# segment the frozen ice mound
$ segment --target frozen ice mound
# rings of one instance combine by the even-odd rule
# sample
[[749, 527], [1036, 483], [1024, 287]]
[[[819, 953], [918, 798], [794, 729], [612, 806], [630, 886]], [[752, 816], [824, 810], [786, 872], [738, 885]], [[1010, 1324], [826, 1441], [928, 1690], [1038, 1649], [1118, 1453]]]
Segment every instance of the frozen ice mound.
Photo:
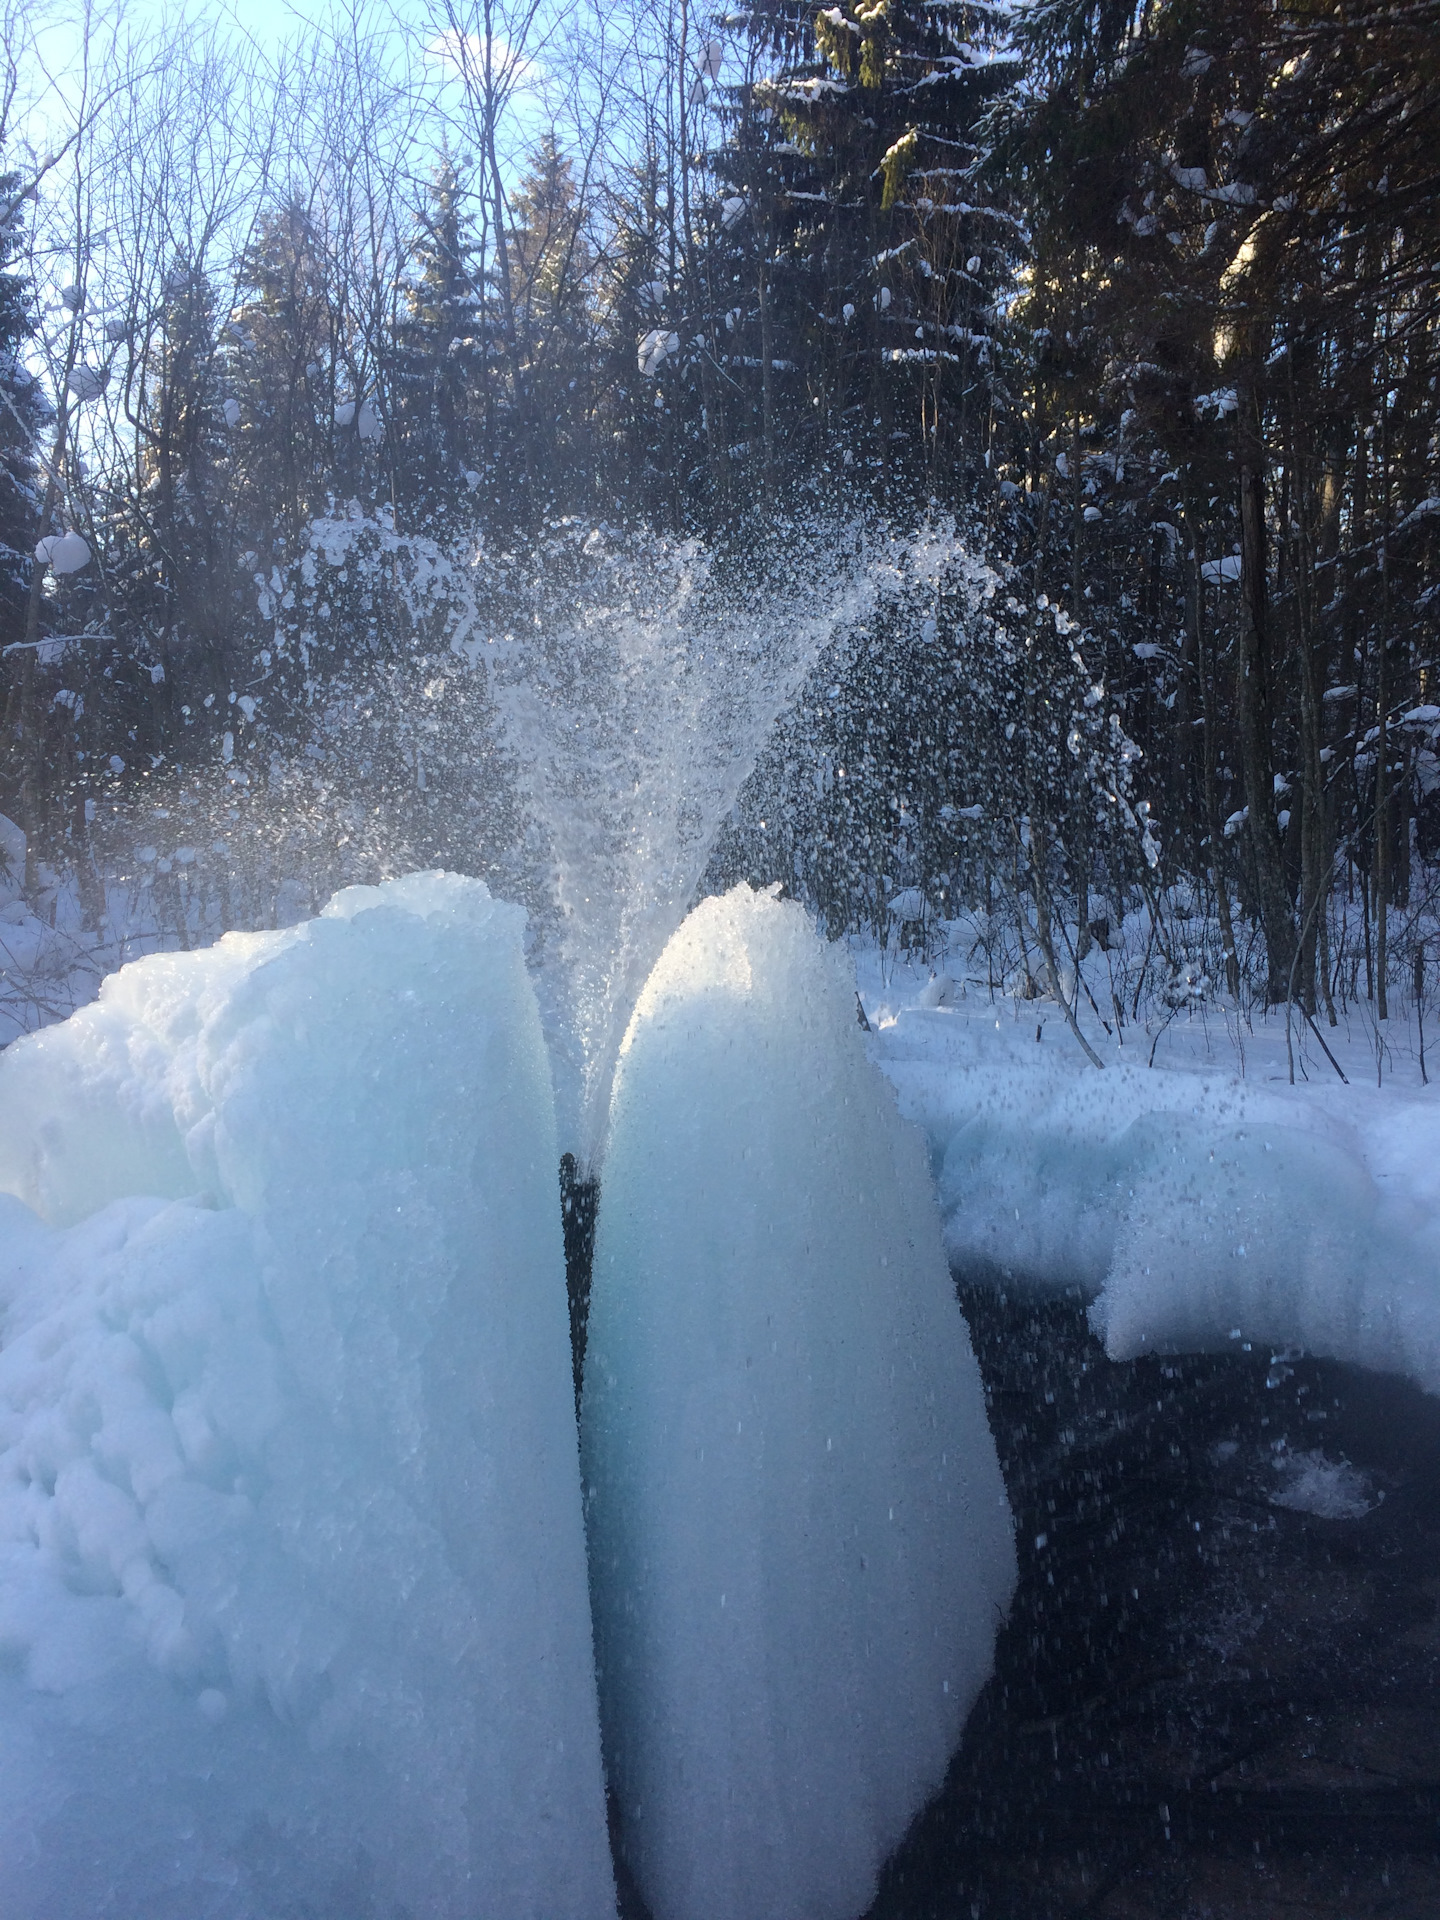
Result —
[[1124, 1208], [1117, 1221], [1113, 1258], [1089, 1317], [1113, 1359], [1151, 1351], [1215, 1350], [1237, 1341], [1298, 1349], [1408, 1376], [1430, 1391], [1440, 1391], [1440, 1289], [1432, 1235], [1384, 1197], [1360, 1160], [1335, 1141], [1294, 1126], [1258, 1124], [1209, 1132], [1174, 1114], [1137, 1119], [1125, 1137]]
[[1430, 1095], [1382, 1101], [1358, 1089], [1307, 1091], [1243, 1082], [1224, 1072], [1182, 1073], [1118, 1065], [1096, 1074], [1075, 1049], [1040, 1060], [1036, 1046], [1014, 1046], [987, 1020], [960, 1021], [944, 1010], [907, 1010], [870, 1042], [908, 1114], [925, 1128], [936, 1176], [947, 1251], [956, 1268], [1025, 1293], [1072, 1290], [1091, 1300], [1091, 1322], [1112, 1358], [1270, 1343], [1404, 1375], [1429, 1392], [1440, 1391], [1440, 1127]]
[[975, 1362], [947, 1268], [923, 1145], [862, 1049], [850, 976], [801, 911], [742, 888], [697, 907], [670, 942], [643, 992], [620, 1059], [599, 1210], [582, 1425], [600, 1684], [610, 1777], [622, 1814], [624, 1851], [656, 1920], [841, 1920], [867, 1907], [883, 1860], [940, 1781], [991, 1658], [1016, 1575], [1011, 1524]]
[[379, 888], [347, 890], [310, 924], [137, 962], [107, 982], [97, 1003], [0, 1057], [0, 1913], [10, 1920], [237, 1920], [613, 1916], [590, 1631], [550, 1084], [522, 949], [523, 916], [471, 880], [423, 874]]

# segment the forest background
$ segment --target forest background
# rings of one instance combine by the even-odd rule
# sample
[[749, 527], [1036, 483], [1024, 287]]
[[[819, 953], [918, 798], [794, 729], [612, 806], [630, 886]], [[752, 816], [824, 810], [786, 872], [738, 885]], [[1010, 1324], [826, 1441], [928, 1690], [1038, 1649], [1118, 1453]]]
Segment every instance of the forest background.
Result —
[[889, 0], [694, 10], [683, 0], [451, 0], [400, 18], [355, 4], [262, 43], [218, 16], [7, 15], [0, 100], [0, 788], [14, 921], [66, 934], [6, 962], [35, 1022], [64, 1011], [76, 965], [296, 916], [343, 882], [438, 863], [506, 883], [524, 835], [485, 656], [607, 593], [648, 619], [702, 569], [710, 594], [803, 596], [846, 567], [884, 570], [889, 586], [827, 651], [742, 792], [709, 876], [783, 882], [836, 932], [927, 928], [962, 909], [1019, 934], [1020, 990], [1076, 995], [1079, 959], [1142, 908], [1166, 992], [1330, 1013], [1336, 998], [1422, 996], [1440, 941], [1433, 894], [1440, 835], [1440, 0], [1037, 0], [1015, 5]]

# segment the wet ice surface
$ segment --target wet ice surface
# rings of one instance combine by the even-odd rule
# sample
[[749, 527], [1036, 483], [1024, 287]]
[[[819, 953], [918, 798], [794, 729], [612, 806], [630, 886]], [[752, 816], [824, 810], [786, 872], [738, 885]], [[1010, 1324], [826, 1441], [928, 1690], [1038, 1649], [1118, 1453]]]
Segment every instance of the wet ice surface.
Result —
[[1301, 1913], [1309, 1920], [1431, 1919], [1440, 1903], [1440, 1403], [1401, 1382], [1332, 1362], [1262, 1353], [1108, 1361], [1076, 1300], [1006, 1302], [989, 1285], [962, 1289], [1017, 1524], [1022, 1578], [991, 1682], [980, 1697], [944, 1789], [889, 1863], [870, 1920], [1074, 1920], [1249, 1920]]

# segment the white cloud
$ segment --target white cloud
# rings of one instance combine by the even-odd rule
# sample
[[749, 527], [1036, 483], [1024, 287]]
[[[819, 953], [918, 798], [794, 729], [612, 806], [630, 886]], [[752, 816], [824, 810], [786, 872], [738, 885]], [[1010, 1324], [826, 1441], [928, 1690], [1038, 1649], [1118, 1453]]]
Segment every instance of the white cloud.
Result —
[[[463, 80], [480, 78], [486, 72], [486, 39], [476, 32], [463, 34], [452, 27], [435, 37], [425, 47], [426, 57]], [[523, 88], [538, 83], [544, 73], [537, 61], [513, 48], [502, 39], [492, 36], [489, 42], [490, 56], [489, 67], [495, 84], [507, 90]]]

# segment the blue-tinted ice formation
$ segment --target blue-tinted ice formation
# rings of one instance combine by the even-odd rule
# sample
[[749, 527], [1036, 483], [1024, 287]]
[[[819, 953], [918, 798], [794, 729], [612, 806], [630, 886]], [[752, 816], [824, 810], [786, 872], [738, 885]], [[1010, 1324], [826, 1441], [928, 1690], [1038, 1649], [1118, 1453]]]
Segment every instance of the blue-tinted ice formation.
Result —
[[1016, 1574], [1009, 1513], [984, 1408], [981, 1381], [946, 1266], [922, 1140], [903, 1121], [860, 1041], [851, 980], [799, 909], [742, 889], [698, 907], [671, 940], [640, 998], [617, 1070], [598, 1226], [584, 1395], [583, 1441], [597, 1646], [611, 1785], [621, 1806], [626, 1855], [656, 1920], [842, 1920], [867, 1906], [883, 1859], [940, 1779], [982, 1681]]
[[522, 915], [471, 881], [424, 875], [338, 896], [322, 919], [286, 932], [229, 937], [207, 953], [150, 957], [120, 972], [91, 1007], [0, 1055], [0, 1858], [0, 1912], [9, 1920], [282, 1920], [283, 1915], [595, 1920], [615, 1912], [601, 1777], [548, 1069], [521, 946]]
[[[357, 1920], [366, 1915], [547, 1920], [613, 1915], [568, 1345], [550, 1074], [522, 951], [522, 916], [471, 881], [423, 875], [338, 896], [318, 921], [124, 968], [90, 1008], [0, 1055], [0, 1911], [7, 1920]], [[1015, 1573], [1008, 1518], [975, 1365], [945, 1267], [923, 1151], [861, 1049], [848, 979], [798, 910], [740, 890], [690, 917], [644, 991], [624, 1056], [605, 1176], [586, 1411], [597, 1598], [612, 1761], [630, 1855], [657, 1920], [839, 1920], [864, 1908], [884, 1856], [940, 1777], [981, 1681]]]

